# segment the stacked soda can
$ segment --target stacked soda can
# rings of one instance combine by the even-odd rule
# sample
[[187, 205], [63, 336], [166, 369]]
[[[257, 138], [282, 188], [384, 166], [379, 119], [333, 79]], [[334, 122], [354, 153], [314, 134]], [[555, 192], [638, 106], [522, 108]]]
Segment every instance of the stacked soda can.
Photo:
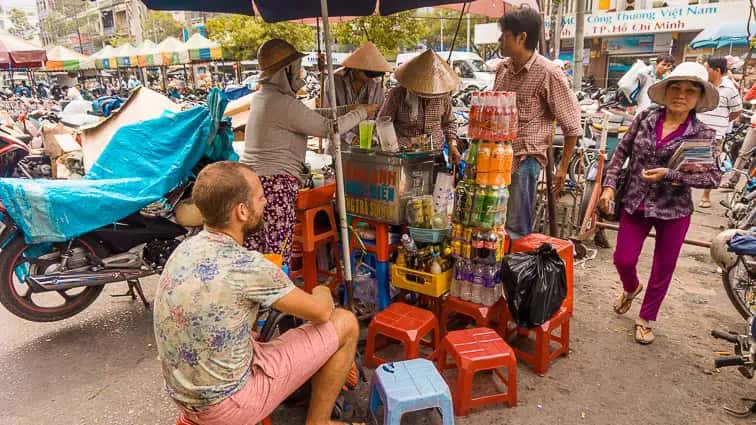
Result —
[[492, 306], [501, 296], [500, 265], [506, 238], [505, 225], [513, 158], [512, 141], [517, 137], [518, 115], [515, 93], [510, 92], [473, 92], [468, 135], [473, 139], [466, 160], [465, 179], [459, 182], [455, 190], [452, 235], [452, 251], [456, 261], [450, 294], [471, 302]]

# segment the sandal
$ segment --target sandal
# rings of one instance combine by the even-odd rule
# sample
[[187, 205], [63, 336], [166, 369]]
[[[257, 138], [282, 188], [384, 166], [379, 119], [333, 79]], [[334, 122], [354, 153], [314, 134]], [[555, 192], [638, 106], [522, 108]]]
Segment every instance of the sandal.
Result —
[[711, 208], [712, 204], [711, 205], [711, 201], [707, 200], [701, 200], [698, 205], [699, 208]]
[[614, 306], [614, 310], [618, 315], [622, 315], [626, 313], [630, 308], [632, 304], [633, 299], [639, 295], [643, 288], [643, 285], [639, 284], [636, 290], [632, 294], [628, 294], [623, 290], [621, 294]]
[[635, 341], [643, 345], [647, 345], [653, 343], [655, 339], [655, 336], [651, 328], [645, 326], [640, 324], [635, 324]]

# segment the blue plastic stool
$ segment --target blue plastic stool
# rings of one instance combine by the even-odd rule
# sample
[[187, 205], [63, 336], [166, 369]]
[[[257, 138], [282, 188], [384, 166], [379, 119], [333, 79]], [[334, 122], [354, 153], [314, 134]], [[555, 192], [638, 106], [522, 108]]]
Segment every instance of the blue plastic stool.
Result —
[[384, 425], [400, 425], [402, 416], [406, 413], [431, 408], [438, 408], [442, 416], [444, 425], [454, 425], [453, 405], [449, 388], [431, 361], [424, 359], [414, 359], [410, 360], [383, 364], [376, 369], [371, 384], [369, 403], [370, 413], [376, 422], [376, 411], [381, 404], [384, 408]]
[[[390, 262], [385, 262], [377, 261], [377, 257], [375, 253], [369, 252], [365, 252], [362, 256], [363, 262], [374, 269], [377, 286], [377, 294], [376, 307], [378, 311], [385, 309], [390, 303], [390, 286], [389, 282], [390, 278]], [[362, 251], [358, 249], [352, 249], [351, 256], [352, 272], [354, 275], [354, 269], [358, 255]]]

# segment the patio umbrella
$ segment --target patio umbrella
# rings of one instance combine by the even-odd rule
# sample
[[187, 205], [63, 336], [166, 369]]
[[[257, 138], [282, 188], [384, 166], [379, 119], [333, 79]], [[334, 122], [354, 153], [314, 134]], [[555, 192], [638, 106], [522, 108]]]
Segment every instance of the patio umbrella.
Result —
[[47, 60], [44, 65], [44, 71], [75, 71], [91, 69], [95, 68], [94, 60], [89, 56], [84, 55], [62, 46], [53, 46], [48, 48], [46, 52], [47, 56]]
[[[378, 10], [380, 14], [385, 15], [407, 10], [444, 4], [459, 3], [459, 0], [383, 0], [379, 3], [375, 0], [320, 0], [319, 4], [311, 0], [254, 0], [255, 5], [260, 14], [266, 22], [277, 22], [318, 17], [323, 18], [323, 24], [329, 87], [330, 104], [335, 106], [331, 109], [333, 119], [337, 119], [335, 87], [333, 76], [333, 54], [330, 39], [330, 16], [365, 16], [372, 15]], [[148, 8], [162, 10], [179, 10], [206, 11], [255, 15], [251, 0], [218, 0], [211, 2], [203, 0], [141, 0]], [[337, 187], [337, 204], [339, 212], [339, 222], [343, 247], [343, 255], [345, 278], [347, 285], [348, 299], [352, 300], [352, 282], [351, 263], [346, 212], [340, 137], [339, 131], [335, 131], [333, 137]]]
[[44, 48], [0, 30], [0, 68], [12, 69], [13, 68], [35, 68], [42, 67], [46, 57], [46, 53]]
[[117, 69], [117, 62], [115, 56], [115, 50], [111, 45], [106, 45], [99, 51], [90, 56], [90, 58], [95, 60], [95, 65], [97, 69]]
[[461, 2], [457, 4], [443, 5], [437, 6], [444, 9], [462, 10], [465, 6], [465, 12], [470, 14], [496, 18], [500, 18], [508, 10], [522, 6], [528, 6], [539, 11], [538, 5], [536, 0], [476, 0], [466, 3]]
[[138, 66], [137, 52], [135, 48], [131, 44], [127, 43], [117, 48], [114, 52], [114, 55], [116, 59], [117, 65], [120, 68], [127, 68], [134, 67]]
[[186, 64], [190, 62], [188, 51], [184, 43], [173, 37], [168, 37], [157, 45], [157, 51], [162, 57], [163, 65], [173, 65]]
[[752, 36], [756, 33], [756, 23], [751, 23], [750, 26], [745, 22], [727, 23], [714, 25], [705, 29], [700, 33], [691, 41], [690, 45], [692, 49], [705, 48], [711, 48], [749, 46], [748, 33], [749, 28]]
[[222, 59], [222, 50], [219, 43], [210, 40], [198, 33], [195, 33], [186, 41], [185, 46], [189, 53], [189, 56], [192, 61], [209, 61]]
[[141, 44], [136, 47], [137, 53], [137, 60], [140, 67], [144, 67], [159, 66], [163, 65], [163, 59], [159, 52], [156, 44], [148, 39]]

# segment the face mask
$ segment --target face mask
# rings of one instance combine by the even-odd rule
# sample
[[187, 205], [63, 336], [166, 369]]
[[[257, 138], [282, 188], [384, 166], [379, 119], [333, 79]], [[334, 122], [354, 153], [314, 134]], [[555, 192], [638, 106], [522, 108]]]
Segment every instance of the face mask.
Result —
[[301, 66], [301, 60], [298, 60], [293, 63], [287, 68], [287, 77], [289, 81], [290, 85], [292, 89], [296, 94], [299, 90], [306, 85], [305, 78], [306, 74], [305, 70]]

